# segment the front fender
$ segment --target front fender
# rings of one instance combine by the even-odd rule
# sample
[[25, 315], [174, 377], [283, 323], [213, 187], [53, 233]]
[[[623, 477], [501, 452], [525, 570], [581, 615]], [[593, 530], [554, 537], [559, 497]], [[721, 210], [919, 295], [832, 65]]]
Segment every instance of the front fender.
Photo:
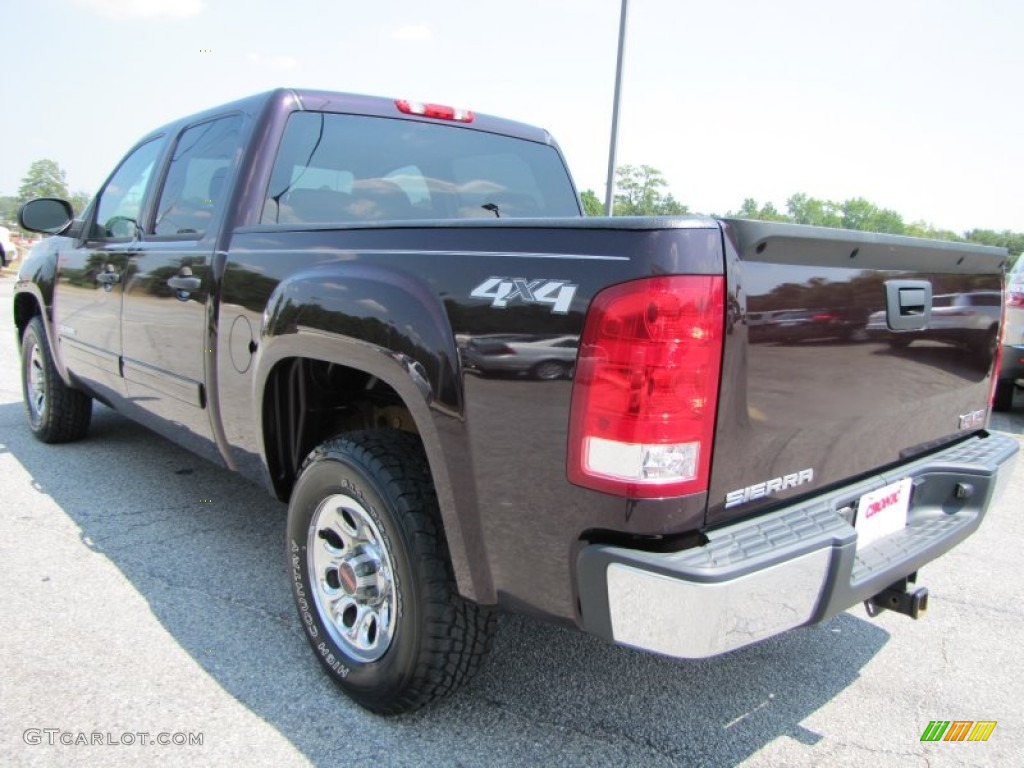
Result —
[[38, 308], [56, 367], [65, 384], [72, 385], [60, 355], [56, 330], [53, 326], [53, 318], [52, 311], [57, 274], [57, 264], [61, 242], [66, 242], [66, 238], [50, 237], [33, 247], [20, 264], [15, 284], [13, 305], [14, 319], [19, 335], [18, 342], [20, 347], [20, 334], [35, 311], [33, 304]]

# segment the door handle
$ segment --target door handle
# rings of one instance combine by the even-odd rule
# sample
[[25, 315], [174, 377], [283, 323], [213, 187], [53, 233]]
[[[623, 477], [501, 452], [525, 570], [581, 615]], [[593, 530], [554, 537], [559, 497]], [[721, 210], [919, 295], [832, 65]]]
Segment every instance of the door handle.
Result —
[[168, 286], [180, 292], [189, 293], [194, 292], [200, 289], [202, 282], [200, 278], [192, 276], [178, 275], [170, 278], [166, 281]]
[[96, 281], [106, 286], [111, 286], [120, 282], [120, 274], [116, 272], [101, 272], [96, 275]]
[[121, 279], [121, 274], [115, 271], [112, 265], [107, 264], [102, 271], [98, 273], [95, 277], [96, 282], [102, 285], [104, 291], [111, 292], [114, 285], [119, 283]]

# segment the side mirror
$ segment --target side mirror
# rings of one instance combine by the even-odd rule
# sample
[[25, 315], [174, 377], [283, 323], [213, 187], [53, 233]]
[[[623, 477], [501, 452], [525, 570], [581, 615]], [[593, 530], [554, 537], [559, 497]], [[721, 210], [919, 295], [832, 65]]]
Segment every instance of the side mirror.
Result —
[[45, 234], [59, 235], [67, 231], [74, 219], [74, 214], [71, 205], [66, 201], [54, 198], [40, 198], [29, 201], [20, 207], [18, 214], [18, 223], [24, 229]]

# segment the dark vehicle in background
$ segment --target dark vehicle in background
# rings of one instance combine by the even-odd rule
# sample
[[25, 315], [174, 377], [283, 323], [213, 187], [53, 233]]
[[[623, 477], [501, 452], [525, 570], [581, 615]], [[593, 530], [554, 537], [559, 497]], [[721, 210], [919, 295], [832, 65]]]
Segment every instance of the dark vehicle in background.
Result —
[[463, 352], [463, 362], [467, 369], [476, 371], [484, 375], [506, 374], [513, 375], [526, 375], [539, 380], [554, 380], [572, 377], [575, 367], [579, 341], [579, 336], [556, 336], [547, 338], [530, 335], [495, 335], [475, 337], [469, 340]]
[[1001, 363], [992, 406], [998, 410], [1010, 410], [1013, 406], [1014, 395], [1017, 388], [1017, 381], [1024, 378], [1024, 256], [1019, 256], [1012, 271], [1007, 275], [1005, 293], [1005, 323], [1003, 331], [1003, 346], [1001, 352]]
[[[262, 483], [288, 506], [283, 555], [301, 629], [323, 670], [357, 702], [380, 713], [404, 712], [451, 692], [479, 668], [495, 627], [494, 609], [525, 612], [632, 647], [677, 658], [710, 657], [837, 614], [862, 601], [917, 618], [928, 605], [917, 571], [974, 532], [1011, 472], [1017, 440], [986, 430], [996, 349], [982, 348], [983, 363], [952, 346], [943, 365], [905, 350], [879, 356], [877, 345], [752, 344], [743, 318], [748, 308], [777, 305], [823, 317], [832, 308], [855, 306], [911, 336], [926, 333], [932, 285], [946, 293], [1001, 289], [1006, 252], [996, 248], [770, 223], [696, 217], [586, 218], [561, 154], [545, 130], [440, 105], [283, 88], [178, 120], [142, 137], [76, 221], [65, 200], [31, 200], [19, 213], [24, 229], [52, 234], [20, 264], [13, 304], [28, 428], [51, 444], [85, 437], [95, 398], [210, 460]], [[546, 379], [544, 361], [559, 362], [570, 382], [470, 376], [458, 348], [492, 333], [506, 336], [499, 354]]]

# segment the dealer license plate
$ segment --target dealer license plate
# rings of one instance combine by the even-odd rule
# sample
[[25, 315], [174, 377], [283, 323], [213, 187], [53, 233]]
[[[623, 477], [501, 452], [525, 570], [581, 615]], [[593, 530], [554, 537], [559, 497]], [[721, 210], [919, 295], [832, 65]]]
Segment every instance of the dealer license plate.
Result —
[[902, 480], [866, 494], [861, 497], [858, 503], [855, 527], [858, 534], [857, 548], [864, 547], [885, 536], [903, 529], [906, 524], [912, 485], [912, 478], [906, 478]]

